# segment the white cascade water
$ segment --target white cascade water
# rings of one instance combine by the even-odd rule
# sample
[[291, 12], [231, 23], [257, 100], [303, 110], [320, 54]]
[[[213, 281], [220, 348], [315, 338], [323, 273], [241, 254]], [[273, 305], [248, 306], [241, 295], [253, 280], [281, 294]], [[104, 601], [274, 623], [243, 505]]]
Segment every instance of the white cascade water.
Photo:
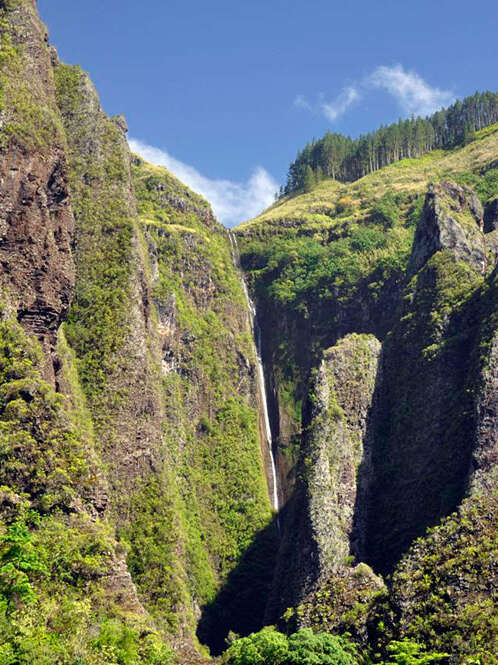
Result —
[[263, 411], [265, 432], [271, 463], [272, 485], [271, 497], [272, 505], [275, 511], [279, 511], [279, 503], [276, 464], [273, 449], [272, 435], [269, 417], [266, 385], [262, 360], [261, 345], [261, 332], [257, 322], [256, 309], [250, 296], [248, 290], [243, 274], [240, 268], [238, 248], [236, 239], [232, 233], [228, 231], [229, 238], [231, 243], [234, 265], [238, 268], [250, 315], [250, 321], [256, 348], [257, 362], [257, 379]]

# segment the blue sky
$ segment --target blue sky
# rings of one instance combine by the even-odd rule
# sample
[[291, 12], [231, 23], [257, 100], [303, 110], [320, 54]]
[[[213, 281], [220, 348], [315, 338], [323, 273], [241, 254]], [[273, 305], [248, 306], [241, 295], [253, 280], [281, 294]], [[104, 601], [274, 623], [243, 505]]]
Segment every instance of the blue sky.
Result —
[[41, 14], [63, 61], [77, 63], [90, 72], [108, 114], [125, 113], [129, 124], [132, 145], [150, 159], [167, 166], [188, 184], [208, 197], [221, 220], [230, 225], [256, 214], [270, 202], [274, 188], [284, 181], [287, 168], [299, 149], [314, 137], [320, 137], [328, 128], [355, 136], [412, 113], [427, 112], [478, 90], [497, 89], [497, 65], [498, 3], [487, 0], [418, 0], [414, 2], [398, 0], [287, 0], [141, 0], [38, 0]]

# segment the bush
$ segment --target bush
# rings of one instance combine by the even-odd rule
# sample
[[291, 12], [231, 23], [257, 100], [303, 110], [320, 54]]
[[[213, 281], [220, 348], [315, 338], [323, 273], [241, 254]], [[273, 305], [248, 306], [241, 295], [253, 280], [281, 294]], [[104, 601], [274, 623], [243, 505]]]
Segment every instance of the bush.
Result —
[[348, 641], [345, 637], [323, 633], [314, 634], [311, 629], [302, 629], [289, 638], [289, 658], [288, 665], [351, 665], [356, 662], [356, 650], [353, 644]]
[[240, 639], [235, 640], [228, 650], [225, 653], [224, 662], [230, 665], [282, 665], [288, 662], [289, 648], [287, 637], [272, 628], [264, 628], [263, 630]]
[[302, 629], [288, 637], [271, 628], [267, 628], [235, 641], [225, 653], [224, 662], [228, 665], [354, 665], [356, 654], [356, 648], [344, 637], [331, 635], [327, 633], [314, 634], [311, 629]]
[[425, 646], [405, 638], [403, 641], [393, 641], [386, 647], [389, 654], [390, 660], [382, 665], [427, 665], [430, 663], [438, 663], [445, 662], [449, 655], [448, 653], [427, 652]]
[[397, 225], [400, 219], [399, 210], [394, 197], [388, 193], [383, 196], [373, 208], [372, 211], [371, 218], [373, 222], [383, 225], [385, 229], [391, 228]]

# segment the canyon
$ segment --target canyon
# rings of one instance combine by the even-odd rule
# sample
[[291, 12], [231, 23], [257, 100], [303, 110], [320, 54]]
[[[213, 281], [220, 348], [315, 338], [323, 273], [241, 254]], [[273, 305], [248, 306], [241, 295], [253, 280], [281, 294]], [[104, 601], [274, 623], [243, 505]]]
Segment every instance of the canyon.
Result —
[[236, 639], [273, 624], [289, 635], [303, 627], [348, 636], [378, 663], [391, 642], [407, 638], [444, 653], [450, 664], [496, 663], [498, 456], [498, 123], [487, 125], [461, 145], [393, 163], [349, 183], [326, 178], [309, 191], [287, 194], [259, 216], [229, 231], [215, 219], [209, 203], [166, 170], [130, 153], [124, 116], [106, 116], [91, 80], [80, 67], [62, 64], [38, 15], [36, 0], [0, 0], [0, 655], [6, 663], [145, 664], [208, 663]]

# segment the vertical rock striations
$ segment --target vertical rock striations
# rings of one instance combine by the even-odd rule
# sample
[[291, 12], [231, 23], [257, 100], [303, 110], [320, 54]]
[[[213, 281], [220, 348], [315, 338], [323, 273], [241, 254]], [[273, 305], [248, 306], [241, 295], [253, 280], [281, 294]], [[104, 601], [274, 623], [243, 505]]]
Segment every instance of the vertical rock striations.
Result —
[[64, 147], [65, 139], [56, 103], [50, 51], [45, 28], [40, 22], [32, 1], [0, 4], [0, 23], [1, 39], [0, 62], [0, 256], [1, 267], [0, 285], [9, 296], [18, 318], [26, 330], [36, 335], [43, 345], [46, 357], [45, 376], [54, 382], [53, 362], [58, 328], [68, 309], [74, 283], [74, 264], [70, 249], [74, 227], [68, 192], [68, 170]]
[[[247, 612], [235, 582], [244, 554], [254, 540], [269, 527], [271, 512], [263, 465], [259, 427], [256, 356], [247, 314], [247, 304], [231, 251], [228, 233], [214, 218], [207, 202], [189, 190], [164, 169], [149, 165], [138, 157], [133, 159], [133, 173], [141, 227], [150, 260], [152, 302], [156, 310], [161, 352], [161, 387], [165, 405], [163, 428], [164, 442], [177, 477], [185, 534], [183, 561], [197, 618], [201, 617], [199, 638], [219, 652], [229, 628], [243, 621], [240, 612]], [[251, 627], [258, 629], [264, 601], [266, 578], [271, 572], [271, 561], [264, 570], [254, 570], [248, 582], [253, 598], [244, 590], [247, 605], [252, 607]], [[224, 600], [223, 617], [217, 593], [223, 585]]]
[[[289, 506], [269, 612], [276, 618], [287, 608], [306, 600], [297, 615], [299, 624], [314, 624], [309, 610], [309, 596], [332, 584], [331, 594], [338, 596], [354, 580], [362, 583], [358, 586], [366, 593], [378, 591], [382, 584], [363, 563], [359, 569], [350, 568], [353, 560], [360, 560], [366, 522], [364, 507], [369, 487], [372, 446], [370, 430], [374, 391], [377, 384], [380, 343], [374, 336], [352, 334], [339, 341], [337, 345], [325, 351], [310, 394], [309, 417], [306, 423], [306, 432], [298, 474], [297, 490]], [[360, 599], [354, 590], [349, 599], [341, 598], [344, 612]], [[328, 629], [337, 629], [340, 611], [334, 621], [330, 618]]]
[[455, 509], [465, 494], [472, 455], [480, 448], [476, 435], [476, 396], [481, 389], [480, 375], [486, 365], [490, 348], [483, 336], [490, 296], [485, 274], [488, 260], [485, 235], [482, 231], [482, 209], [472, 191], [446, 182], [430, 188], [415, 239], [410, 263], [412, 278], [404, 291], [399, 320], [384, 343], [382, 372], [384, 379], [378, 393], [379, 411], [374, 433], [373, 480], [367, 531], [367, 560], [380, 572], [390, 571], [413, 539]]

